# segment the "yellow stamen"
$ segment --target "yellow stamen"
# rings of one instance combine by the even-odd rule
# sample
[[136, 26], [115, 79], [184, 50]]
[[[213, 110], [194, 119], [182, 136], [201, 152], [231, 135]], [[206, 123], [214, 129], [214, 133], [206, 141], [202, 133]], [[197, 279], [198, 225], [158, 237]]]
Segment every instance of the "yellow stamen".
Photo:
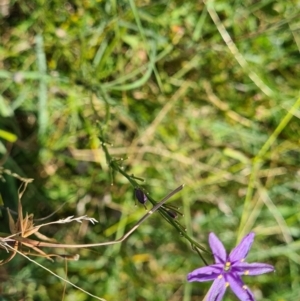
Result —
[[220, 279], [224, 278], [223, 277], [221, 273], [217, 278]]
[[224, 271], [229, 271], [230, 270], [231, 262], [226, 262], [224, 267]]
[[247, 290], [249, 288], [245, 285], [244, 284], [242, 288], [245, 290]]
[[226, 282], [225, 284], [226, 288], [230, 286], [229, 282]]
[[248, 275], [249, 274], [249, 270], [246, 270], [244, 273], [244, 275]]
[[224, 271], [229, 271], [230, 270], [231, 262], [226, 262], [224, 266]]

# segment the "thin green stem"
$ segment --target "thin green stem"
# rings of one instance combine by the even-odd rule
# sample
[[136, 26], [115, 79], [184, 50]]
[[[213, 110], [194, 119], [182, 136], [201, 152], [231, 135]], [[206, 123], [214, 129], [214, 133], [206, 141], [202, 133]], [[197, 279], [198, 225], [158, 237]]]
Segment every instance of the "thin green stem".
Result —
[[[111, 169], [118, 172], [124, 176], [134, 188], [136, 188], [140, 187], [139, 185], [133, 176], [128, 174], [119, 164], [120, 160], [116, 160], [111, 157], [107, 148], [107, 144], [103, 136], [103, 133], [101, 129], [101, 134], [99, 138], [100, 139], [102, 148], [105, 154], [106, 159], [108, 164]], [[178, 221], [173, 218], [167, 213], [165, 209], [160, 207], [159, 209], [158, 209], [160, 213], [180, 234], [183, 237], [189, 241], [192, 247], [192, 248], [196, 247], [200, 250], [205, 252], [209, 252], [191, 237], [186, 233], [185, 229]], [[157, 202], [149, 195], [147, 195], [147, 199], [151, 202], [153, 206], [157, 205]], [[202, 256], [200, 256], [204, 262], [205, 264], [205, 262]]]
[[246, 231], [245, 226], [249, 212], [254, 191], [256, 184], [257, 174], [259, 170], [265, 156], [268, 151], [273, 144], [292, 118], [294, 114], [300, 105], [300, 98], [298, 98], [293, 105], [264, 144], [259, 151], [252, 161], [252, 165], [250, 177], [246, 195], [245, 201], [239, 229], [237, 237], [238, 241], [243, 237]]

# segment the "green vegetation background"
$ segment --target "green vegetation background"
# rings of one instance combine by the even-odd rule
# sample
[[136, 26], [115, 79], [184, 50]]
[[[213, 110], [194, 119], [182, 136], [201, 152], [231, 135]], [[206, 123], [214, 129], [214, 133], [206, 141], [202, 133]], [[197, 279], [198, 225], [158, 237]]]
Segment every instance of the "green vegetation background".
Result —
[[[97, 225], [73, 224], [49, 227], [43, 233], [62, 243], [107, 242], [123, 235], [146, 211], [141, 205], [134, 206], [133, 188], [121, 174], [114, 174], [113, 182], [98, 139], [100, 125], [112, 146], [108, 148], [114, 158], [129, 158], [123, 162], [124, 170], [146, 180], [141, 184], [157, 201], [180, 184], [185, 183], [185, 189], [168, 202], [179, 207], [183, 215], [177, 219], [199, 243], [207, 247], [208, 232], [214, 231], [230, 251], [243, 235], [253, 230], [257, 235], [248, 260], [273, 263], [276, 273], [244, 278], [259, 300], [296, 300], [300, 294], [299, 276], [300, 162], [299, 150], [300, 8], [298, 1], [247, 0], [239, 1], [185, 1], [117, 0], [97, 1], [28, 0], [7, 2], [2, 0], [0, 23], [0, 152], [2, 166], [22, 176], [34, 178], [22, 200], [24, 212], [34, 213], [36, 218], [46, 216], [66, 202], [65, 206], [54, 215], [53, 220], [73, 215], [88, 215], [100, 221]], [[80, 253], [80, 260], [75, 262], [58, 260], [53, 263], [38, 257], [38, 262], [87, 291], [107, 300], [185, 300], [202, 300], [211, 283], [186, 283], [187, 273], [204, 264], [198, 255], [172, 226], [157, 213], [149, 219], [124, 243], [109, 247], [64, 251], [71, 254]], [[10, 263], [0, 267], [1, 300], [94, 300], [90, 296], [68, 285], [17, 254]], [[6, 175], [0, 189], [4, 205], [16, 209], [18, 180]], [[4, 212], [1, 218], [1, 231], [8, 231]], [[232, 293], [227, 292], [225, 300], [236, 300]], [[207, 262], [212, 263], [211, 257], [206, 255]]]

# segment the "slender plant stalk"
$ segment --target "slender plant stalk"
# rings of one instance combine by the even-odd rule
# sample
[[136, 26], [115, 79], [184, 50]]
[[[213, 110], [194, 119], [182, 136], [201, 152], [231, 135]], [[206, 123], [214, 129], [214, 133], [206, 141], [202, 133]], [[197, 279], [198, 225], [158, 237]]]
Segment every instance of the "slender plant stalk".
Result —
[[[55, 273], [41, 264], [36, 261], [23, 253], [17, 250], [16, 250], [16, 252], [25, 258], [29, 261], [40, 267], [56, 277], [63, 281], [63, 282], [68, 284], [79, 290], [88, 295], [98, 300], [102, 301], [106, 301], [106, 299], [104, 299], [92, 294], [78, 286], [73, 283], [67, 279], [60, 276]], [[12, 249], [10, 250], [15, 251], [11, 246], [10, 245], [6, 245], [7, 249]]]
[[[150, 210], [136, 223], [134, 227], [117, 240], [99, 243], [85, 244], [61, 244], [42, 242], [18, 236], [15, 234], [5, 238], [2, 238], [0, 242], [3, 243], [12, 242], [16, 241], [21, 243], [26, 246], [35, 248], [39, 247], [62, 248], [78, 248], [95, 247], [102, 246], [111, 245], [123, 242], [127, 238], [146, 220], [166, 202], [170, 198], [181, 190], [183, 189], [184, 185], [181, 185], [171, 192], [158, 203]], [[52, 223], [48, 223], [48, 224], [37, 226], [32, 229], [33, 231], [36, 227], [37, 230], [43, 226], [51, 224]]]
[[[107, 163], [112, 171], [120, 172], [129, 182], [134, 188], [138, 188], [141, 186], [137, 182], [134, 174], [130, 175], [118, 164], [124, 160], [117, 160], [111, 157], [107, 147], [107, 143], [104, 137], [104, 133], [102, 128], [99, 129], [101, 134], [99, 137], [103, 151], [104, 151]], [[210, 253], [201, 245], [188, 235], [185, 228], [175, 219], [170, 216], [166, 211], [162, 205], [158, 207], [160, 213], [165, 219], [169, 223], [176, 229], [181, 236], [188, 240], [191, 245], [192, 249], [198, 249], [198, 253], [203, 262], [206, 264], [206, 262], [202, 255], [200, 251]], [[151, 196], [147, 194], [148, 199], [155, 207], [156, 202]], [[113, 172], [110, 173], [113, 174]]]
[[258, 153], [255, 157], [252, 162], [251, 174], [250, 175], [249, 183], [245, 200], [243, 212], [241, 218], [240, 226], [238, 232], [238, 241], [244, 236], [247, 231], [245, 228], [250, 207], [252, 198], [256, 184], [257, 180], [257, 174], [263, 161], [266, 154], [269, 150], [280, 134], [284, 129], [290, 121], [294, 115], [294, 114], [300, 105], [300, 98], [298, 98], [293, 105], [264, 144], [261, 148]]

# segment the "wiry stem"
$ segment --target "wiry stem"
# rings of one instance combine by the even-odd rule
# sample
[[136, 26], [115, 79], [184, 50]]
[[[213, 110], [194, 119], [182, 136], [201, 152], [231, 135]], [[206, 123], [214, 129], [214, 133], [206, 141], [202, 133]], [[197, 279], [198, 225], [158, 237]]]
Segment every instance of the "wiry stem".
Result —
[[[120, 173], [127, 179], [134, 188], [136, 188], [140, 187], [133, 176], [128, 174], [119, 166], [118, 161], [114, 160], [111, 156], [107, 148], [106, 142], [104, 136], [103, 130], [100, 127], [101, 134], [99, 138], [100, 139], [102, 148], [105, 154], [106, 160], [108, 164], [111, 169]], [[166, 220], [179, 232], [181, 236], [185, 237], [190, 243], [192, 247], [195, 246], [200, 250], [205, 252], [209, 252], [207, 250], [192, 238], [185, 231], [181, 230], [184, 228], [167, 213], [162, 208], [158, 208], [160, 212]], [[156, 202], [151, 196], [147, 194], [147, 197], [150, 202], [155, 206]], [[203, 256], [200, 256], [204, 262], [205, 262], [202, 257]]]
[[[138, 227], [156, 211], [170, 198], [181, 190], [183, 189], [184, 185], [181, 185], [171, 192], [158, 203], [141, 218], [135, 225], [135, 226], [120, 238], [116, 240], [112, 241], [104, 242], [100, 243], [82, 244], [59, 244], [43, 242], [38, 241], [18, 236], [15, 234], [5, 238], [2, 238], [1, 241], [2, 243], [13, 242], [17, 241], [29, 247], [37, 248], [38, 247], [62, 248], [80, 248], [93, 247], [111, 245], [123, 242], [126, 238], [130, 236]], [[68, 222], [76, 220], [78, 221], [78, 218], [73, 219], [71, 217], [66, 219], [58, 221], [58, 223]], [[46, 225], [40, 225], [35, 227], [40, 228]]]

